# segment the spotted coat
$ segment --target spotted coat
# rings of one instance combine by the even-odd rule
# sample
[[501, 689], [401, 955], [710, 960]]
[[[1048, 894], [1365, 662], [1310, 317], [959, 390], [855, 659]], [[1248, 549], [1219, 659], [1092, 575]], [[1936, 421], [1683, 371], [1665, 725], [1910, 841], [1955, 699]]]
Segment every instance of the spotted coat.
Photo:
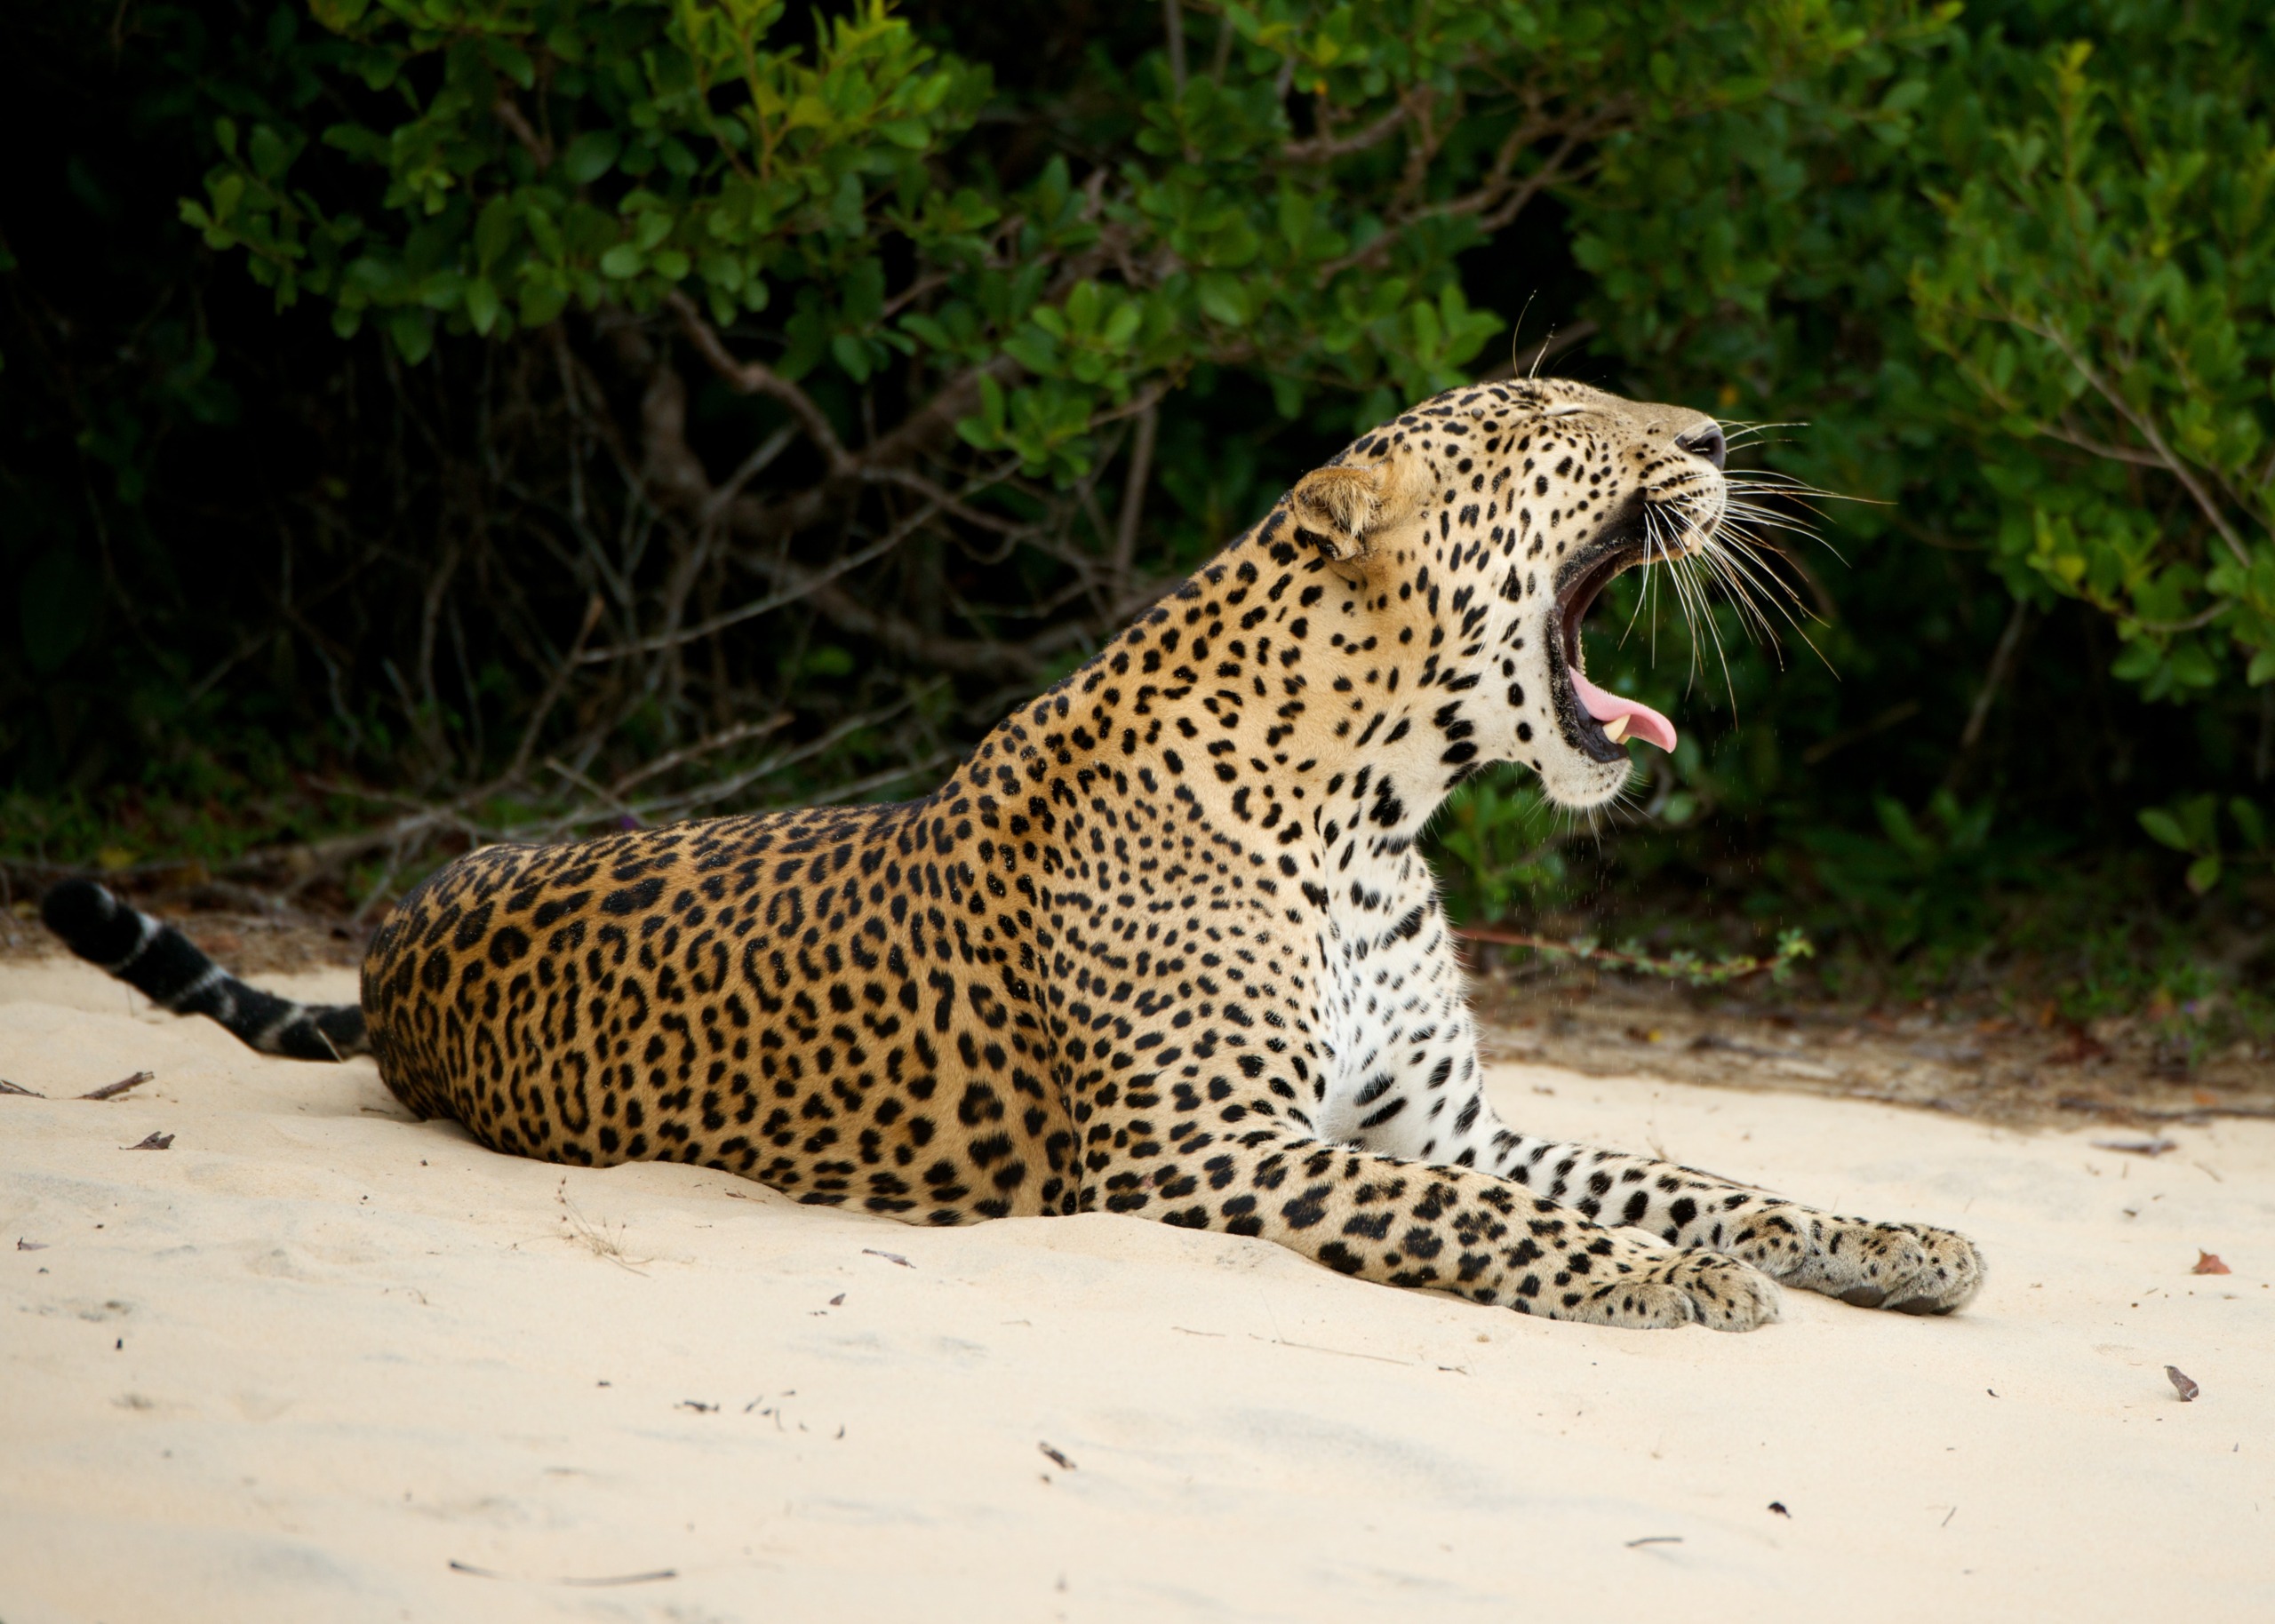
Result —
[[1272, 1239], [1339, 1271], [1533, 1314], [1623, 1325], [1751, 1327], [1777, 1316], [1776, 1280], [1917, 1312], [1947, 1312], [1974, 1294], [1982, 1269], [1972, 1243], [1947, 1230], [1835, 1217], [1686, 1167], [1515, 1132], [1486, 1103], [1462, 973], [1417, 837], [1449, 792], [1489, 761], [1521, 761], [1565, 807], [1600, 806], [1628, 781], [1630, 757], [1575, 700], [1579, 618], [1604, 579], [1640, 558], [1646, 531], [1709, 548], [1723, 505], [1720, 431], [1699, 414], [1546, 380], [1478, 386], [1435, 398], [1355, 442], [1070, 676], [1002, 722], [934, 793], [913, 803], [731, 816], [547, 848], [493, 846], [458, 860], [401, 903], [371, 946], [361, 1000], [383, 1079], [412, 1111], [457, 1119], [498, 1150], [591, 1166], [651, 1158], [724, 1168], [808, 1201], [933, 1225], [1015, 1214], [1106, 1212]]

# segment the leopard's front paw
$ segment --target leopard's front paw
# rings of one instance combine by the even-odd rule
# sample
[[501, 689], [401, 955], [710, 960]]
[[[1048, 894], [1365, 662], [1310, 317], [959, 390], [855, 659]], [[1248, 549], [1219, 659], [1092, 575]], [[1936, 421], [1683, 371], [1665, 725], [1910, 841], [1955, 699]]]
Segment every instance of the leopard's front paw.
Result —
[[1981, 1254], [1972, 1240], [1953, 1231], [1927, 1225], [1885, 1223], [1792, 1212], [1763, 1214], [1732, 1242], [1730, 1253], [1753, 1262], [1786, 1284], [1838, 1297], [1852, 1304], [1918, 1315], [1946, 1315], [1967, 1304], [1978, 1292], [1985, 1271]]
[[1634, 1267], [1615, 1277], [1592, 1284], [1576, 1280], [1561, 1295], [1561, 1318], [1631, 1328], [1665, 1328], [1693, 1323], [1724, 1331], [1748, 1331], [1781, 1318], [1777, 1285], [1760, 1270], [1734, 1258], [1691, 1247]]

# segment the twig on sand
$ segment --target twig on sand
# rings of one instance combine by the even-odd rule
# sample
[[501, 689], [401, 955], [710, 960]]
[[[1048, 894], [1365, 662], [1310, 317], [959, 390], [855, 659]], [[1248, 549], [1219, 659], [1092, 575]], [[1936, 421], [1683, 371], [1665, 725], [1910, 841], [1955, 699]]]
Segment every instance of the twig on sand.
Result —
[[148, 1071], [140, 1071], [124, 1079], [84, 1094], [78, 1098], [92, 1101], [107, 1100], [117, 1097], [152, 1079], [155, 1074]]
[[873, 1248], [863, 1248], [863, 1254], [877, 1256], [901, 1267], [914, 1269], [914, 1264], [906, 1257], [897, 1254]]
[[1631, 1548], [1660, 1544], [1683, 1543], [1683, 1536], [1647, 1536], [1625, 1541], [1626, 1548]]
[[1451, 931], [1458, 940], [1527, 949], [1552, 961], [1590, 963], [1681, 982], [1693, 986], [1719, 986], [1765, 972], [1780, 985], [1788, 981], [1798, 960], [1814, 956], [1814, 947], [1805, 933], [1795, 928], [1781, 932], [1776, 953], [1770, 956], [1729, 957], [1710, 963], [1686, 951], [1664, 958], [1606, 949], [1585, 938], [1564, 943], [1537, 935], [1488, 927], [1463, 927]]
[[587, 1221], [565, 1195], [565, 1175], [556, 1187], [556, 1200], [563, 1210], [563, 1222], [570, 1227], [570, 1233], [563, 1238], [583, 1244], [596, 1255], [612, 1262], [630, 1272], [644, 1276], [646, 1270], [639, 1265], [653, 1260], [631, 1258], [624, 1250], [621, 1237], [623, 1226], [619, 1226], [619, 1235], [611, 1237]]
[[[156, 1074], [148, 1071], [140, 1071], [120, 1080], [94, 1089], [76, 1097], [82, 1100], [100, 1101], [116, 1098], [152, 1079]], [[0, 1094], [40, 1098], [49, 1097], [38, 1092], [24, 1087], [4, 1079], [0, 1079]], [[164, 1146], [151, 1146], [148, 1148], [164, 1148]]]
[[2120, 1101], [2066, 1094], [2055, 1101], [2057, 1109], [2134, 1118], [2161, 1122], [2195, 1122], [2216, 1117], [2255, 1118], [2275, 1118], [2275, 1106], [2243, 1104], [2199, 1105], [2175, 1109], [2157, 1109], [2128, 1104]]
[[1077, 1470], [1075, 1463], [1064, 1453], [1048, 1443], [1039, 1441], [1037, 1446], [1041, 1453], [1065, 1470]]
[[169, 1149], [173, 1142], [175, 1135], [170, 1133], [164, 1134], [153, 1131], [143, 1140], [131, 1146], [119, 1148], [132, 1150], [164, 1150]]
[[1250, 1333], [1251, 1339], [1273, 1345], [1349, 1357], [1353, 1357], [1409, 1367], [1417, 1362], [1386, 1356], [1290, 1341], [1278, 1336], [1265, 1338]]
[[667, 1580], [679, 1577], [675, 1569], [663, 1569], [629, 1574], [589, 1577], [568, 1576], [547, 1579], [518, 1580], [515, 1576], [451, 1559], [447, 1564], [451, 1571], [486, 1579], [586, 1588], [616, 1587]]

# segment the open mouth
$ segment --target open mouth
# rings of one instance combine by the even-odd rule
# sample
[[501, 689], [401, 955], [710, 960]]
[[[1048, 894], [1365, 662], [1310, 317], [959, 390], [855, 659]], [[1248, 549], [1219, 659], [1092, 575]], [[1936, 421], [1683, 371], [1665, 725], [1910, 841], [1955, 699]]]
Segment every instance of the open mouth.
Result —
[[1606, 763], [1624, 758], [1625, 741], [1635, 738], [1671, 752], [1678, 737], [1671, 720], [1649, 706], [1596, 687], [1585, 675], [1581, 629], [1584, 619], [1606, 585], [1618, 575], [1645, 561], [1646, 552], [1639, 510], [1637, 519], [1609, 529], [1591, 553], [1570, 565], [1571, 573], [1557, 593], [1560, 660], [1551, 662], [1561, 680], [1556, 682], [1559, 717], [1568, 741], [1590, 758]]

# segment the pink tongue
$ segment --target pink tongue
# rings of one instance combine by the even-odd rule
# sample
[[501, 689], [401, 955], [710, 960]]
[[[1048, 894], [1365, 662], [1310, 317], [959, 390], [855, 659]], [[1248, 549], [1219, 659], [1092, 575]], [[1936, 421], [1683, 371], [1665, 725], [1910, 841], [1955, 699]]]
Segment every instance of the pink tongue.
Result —
[[1569, 672], [1577, 697], [1591, 717], [1601, 723], [1608, 723], [1622, 716], [1629, 720], [1625, 737], [1642, 740], [1669, 752], [1676, 747], [1676, 729], [1664, 716], [1640, 702], [1609, 693], [1595, 686], [1577, 668]]

